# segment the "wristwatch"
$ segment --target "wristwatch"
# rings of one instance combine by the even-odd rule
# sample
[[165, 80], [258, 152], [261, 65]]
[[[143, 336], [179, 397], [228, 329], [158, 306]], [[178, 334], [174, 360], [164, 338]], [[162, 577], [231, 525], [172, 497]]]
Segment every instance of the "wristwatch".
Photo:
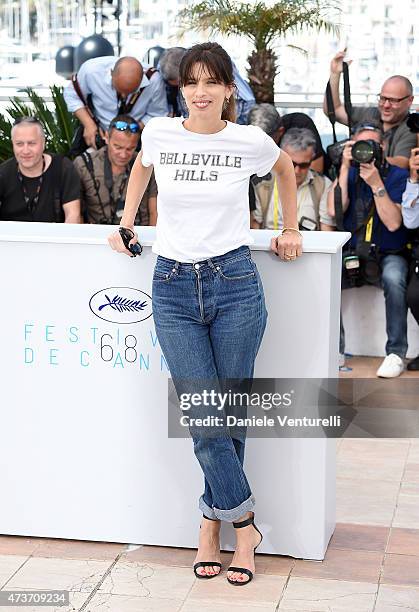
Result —
[[383, 187], [381, 187], [374, 191], [373, 190], [373, 195], [379, 197], [384, 197], [386, 194], [386, 189]]

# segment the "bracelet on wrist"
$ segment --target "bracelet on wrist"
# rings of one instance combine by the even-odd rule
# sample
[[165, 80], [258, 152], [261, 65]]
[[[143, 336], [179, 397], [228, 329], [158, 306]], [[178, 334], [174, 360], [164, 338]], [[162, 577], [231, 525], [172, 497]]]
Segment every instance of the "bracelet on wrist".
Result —
[[302, 234], [298, 228], [286, 227], [285, 226], [282, 230], [282, 234], [283, 234], [287, 231], [293, 231], [297, 233], [302, 237]]

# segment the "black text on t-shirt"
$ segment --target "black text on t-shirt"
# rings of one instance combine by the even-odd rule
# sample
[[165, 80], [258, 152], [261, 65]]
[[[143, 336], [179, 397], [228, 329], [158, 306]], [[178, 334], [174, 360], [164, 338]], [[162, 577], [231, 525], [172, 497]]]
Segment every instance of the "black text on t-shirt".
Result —
[[[192, 166], [220, 167], [241, 168], [242, 157], [236, 156], [217, 154], [191, 153], [166, 152], [160, 152], [160, 165], [167, 165]], [[213, 170], [211, 171], [182, 168], [176, 170], [172, 180], [179, 181], [218, 181], [218, 171]]]

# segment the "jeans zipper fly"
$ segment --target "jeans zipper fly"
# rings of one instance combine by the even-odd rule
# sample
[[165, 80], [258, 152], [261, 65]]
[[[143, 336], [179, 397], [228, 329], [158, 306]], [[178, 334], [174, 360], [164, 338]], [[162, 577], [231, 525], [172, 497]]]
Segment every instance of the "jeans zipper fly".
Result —
[[202, 279], [200, 271], [200, 265], [198, 264], [194, 264], [194, 270], [196, 275], [197, 285], [198, 297], [201, 319], [204, 321], [205, 316], [204, 311], [203, 299], [202, 284]]

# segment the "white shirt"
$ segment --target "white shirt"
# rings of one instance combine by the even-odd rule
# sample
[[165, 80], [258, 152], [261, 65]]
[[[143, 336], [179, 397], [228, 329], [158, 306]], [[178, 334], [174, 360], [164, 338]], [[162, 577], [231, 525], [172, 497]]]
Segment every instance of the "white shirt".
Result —
[[[106, 56], [90, 59], [83, 63], [77, 74], [77, 79], [81, 90], [85, 98], [91, 93], [96, 116], [99, 120], [101, 127], [107, 130], [111, 121], [118, 113], [119, 103], [117, 93], [112, 84], [112, 77], [111, 72], [118, 58], [113, 56]], [[144, 74], [139, 89], [143, 89], [129, 114], [145, 124], [153, 117], [162, 116], [167, 116], [169, 111], [167, 100], [165, 83], [159, 72], [155, 72], [149, 80], [145, 75], [149, 66], [143, 65]], [[69, 111], [74, 112], [85, 106], [74, 89], [71, 82], [64, 90], [64, 97]], [[131, 98], [132, 94], [128, 98], [128, 103]]]
[[[335, 220], [328, 214], [327, 203], [328, 193], [332, 184], [330, 180], [324, 176], [324, 188], [320, 200], [319, 205], [313, 201], [313, 196], [310, 188], [310, 184], [314, 179], [314, 175], [310, 169], [302, 184], [297, 187], [297, 213], [298, 223], [304, 217], [316, 222], [320, 230], [320, 223], [331, 226], [335, 226]], [[283, 225], [283, 216], [281, 203], [278, 194], [275, 194], [275, 189], [272, 189], [271, 199], [264, 220], [261, 204], [256, 192], [256, 208], [253, 213], [255, 220], [259, 223], [263, 224], [263, 229], [282, 229]]]
[[226, 127], [215, 134], [202, 134], [189, 131], [183, 125], [184, 118], [155, 118], [149, 121], [142, 134], [142, 162], [145, 167], [153, 165], [158, 188], [157, 207], [158, 213], [156, 241], [152, 249], [155, 253], [180, 262], [194, 262], [224, 254], [243, 245], [253, 244], [250, 229], [248, 191], [249, 179], [252, 174], [263, 176], [272, 169], [280, 154], [280, 150], [273, 140], [257, 127], [226, 122]]
[[409, 180], [407, 180], [406, 188], [403, 194], [401, 208], [404, 225], [409, 229], [415, 229], [419, 227], [419, 183], [413, 183]]

